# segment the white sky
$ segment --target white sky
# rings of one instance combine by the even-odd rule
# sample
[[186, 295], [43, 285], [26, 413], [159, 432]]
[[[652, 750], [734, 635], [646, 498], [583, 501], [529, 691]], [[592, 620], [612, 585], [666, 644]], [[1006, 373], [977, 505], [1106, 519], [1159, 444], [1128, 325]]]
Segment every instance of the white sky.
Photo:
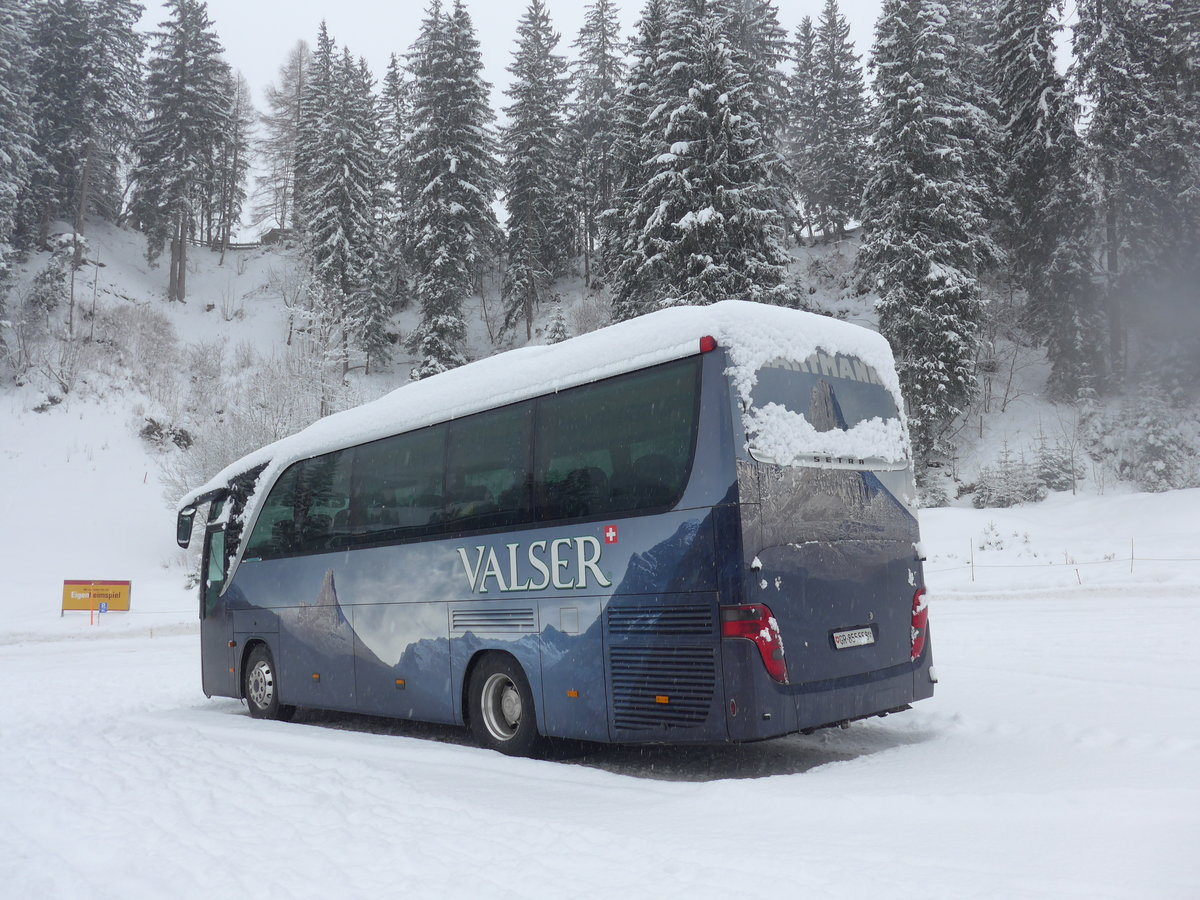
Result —
[[[428, 3], [422, 0], [227, 0], [208, 0], [209, 15], [226, 50], [226, 60], [246, 77], [260, 106], [265, 87], [273, 81], [289, 50], [301, 39], [314, 46], [320, 21], [324, 19], [338, 47], [348, 46], [353, 54], [366, 58], [377, 80], [383, 76], [390, 53], [404, 54], [415, 40]], [[487, 78], [493, 85], [493, 106], [497, 113], [509, 102], [501, 93], [510, 78], [504, 68], [511, 62], [517, 23], [527, 6], [524, 2], [467, 1], [481, 45]], [[867, 57], [881, 0], [840, 0], [840, 8], [849, 21], [857, 54]], [[558, 51], [572, 57], [572, 44], [581, 26], [589, 0], [545, 0], [555, 27], [561, 35]], [[824, 0], [778, 0], [779, 21], [791, 37], [805, 14], [817, 22]], [[618, 2], [623, 37], [629, 37], [642, 9], [643, 0]], [[144, 0], [147, 10], [142, 21], [143, 30], [152, 30], [167, 17], [159, 0]]]

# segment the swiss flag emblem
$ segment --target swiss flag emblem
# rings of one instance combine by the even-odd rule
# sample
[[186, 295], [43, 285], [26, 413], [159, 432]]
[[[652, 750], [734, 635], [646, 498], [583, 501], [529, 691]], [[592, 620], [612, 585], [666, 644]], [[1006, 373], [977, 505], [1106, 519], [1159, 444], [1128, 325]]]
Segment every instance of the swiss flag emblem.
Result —
[[605, 544], [614, 544], [618, 543], [618, 528], [614, 525], [609, 525], [604, 528], [603, 534]]

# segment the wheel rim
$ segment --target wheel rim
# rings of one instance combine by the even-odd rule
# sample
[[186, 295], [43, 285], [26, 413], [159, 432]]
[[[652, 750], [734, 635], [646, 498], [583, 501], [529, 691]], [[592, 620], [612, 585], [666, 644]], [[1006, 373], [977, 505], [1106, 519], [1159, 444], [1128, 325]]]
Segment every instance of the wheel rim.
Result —
[[249, 672], [247, 680], [247, 697], [258, 708], [264, 710], [269, 707], [273, 699], [274, 685], [273, 672], [269, 662], [265, 660], [259, 660]]
[[523, 705], [520, 693], [512, 680], [508, 676], [501, 673], [495, 673], [486, 680], [482, 689], [481, 706], [484, 724], [490, 735], [497, 740], [504, 741], [512, 739], [520, 729], [523, 713]]

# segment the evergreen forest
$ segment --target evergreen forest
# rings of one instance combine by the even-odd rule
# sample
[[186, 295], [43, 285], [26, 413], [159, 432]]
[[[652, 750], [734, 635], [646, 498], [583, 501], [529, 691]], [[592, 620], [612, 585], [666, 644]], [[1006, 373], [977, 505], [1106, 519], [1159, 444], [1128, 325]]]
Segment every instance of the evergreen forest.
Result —
[[[856, 48], [837, 0], [787, 33], [772, 0], [643, 0], [635, 28], [623, 34], [614, 0], [590, 0], [578, 34], [560, 35], [543, 0], [516, 9], [504, 105], [493, 109], [477, 28], [464, 0], [429, 0], [416, 41], [377, 73], [324, 26], [295, 44], [257, 105], [248, 82], [225, 61], [221, 38], [203, 0], [166, 0], [164, 19], [147, 38], [136, 29], [143, 8], [133, 0], [0, 0], [0, 378], [20, 382], [37, 368], [49, 373], [93, 334], [70, 286], [88, 258], [88, 234], [102, 222], [140, 235], [167, 304], [188, 303], [192, 255], [230, 253], [245, 232], [289, 248], [299, 273], [280, 289], [292, 329], [316, 346], [321, 363], [311, 389], [323, 416], [344, 404], [351, 374], [406, 369], [417, 380], [519, 344], [562, 340], [573, 332], [680, 304], [709, 304], [730, 296], [844, 316], [846, 304], [865, 304], [896, 355], [926, 503], [948, 502], [955, 487], [943, 475], [960, 437], [998, 402], [1017, 347], [1044, 361], [1043, 396], [1073, 412], [1073, 428], [1021, 459], [1007, 448], [971, 488], [990, 505], [1024, 501], [1070, 486], [1086, 462], [1118, 454], [1137, 486], [1155, 491], [1198, 484], [1194, 433], [1200, 378], [1200, 0], [1077, 0], [1067, 12], [1062, 0], [884, 0], [871, 47]], [[467, 307], [490, 300], [486, 349], [468, 342]], [[840, 303], [823, 304], [812, 286], [832, 258], [845, 262], [828, 280]], [[581, 297], [592, 315], [569, 321], [563, 308]]]

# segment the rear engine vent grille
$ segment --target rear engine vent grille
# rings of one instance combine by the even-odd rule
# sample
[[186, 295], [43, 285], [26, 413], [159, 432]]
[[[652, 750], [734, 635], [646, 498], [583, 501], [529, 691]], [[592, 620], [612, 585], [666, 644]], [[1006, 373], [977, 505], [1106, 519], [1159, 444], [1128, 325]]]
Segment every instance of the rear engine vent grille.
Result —
[[653, 648], [613, 647], [610, 652], [614, 725], [617, 729], [636, 731], [653, 729], [694, 727], [703, 724], [710, 714], [716, 683], [716, 669], [713, 649], [708, 647], [657, 647]]
[[705, 605], [680, 605], [608, 606], [607, 611], [609, 633], [615, 635], [711, 636], [714, 628], [712, 607]]
[[537, 630], [535, 611], [530, 607], [520, 609], [490, 609], [456, 610], [452, 611], [452, 629], [457, 632], [471, 631], [489, 633], [532, 632]]

